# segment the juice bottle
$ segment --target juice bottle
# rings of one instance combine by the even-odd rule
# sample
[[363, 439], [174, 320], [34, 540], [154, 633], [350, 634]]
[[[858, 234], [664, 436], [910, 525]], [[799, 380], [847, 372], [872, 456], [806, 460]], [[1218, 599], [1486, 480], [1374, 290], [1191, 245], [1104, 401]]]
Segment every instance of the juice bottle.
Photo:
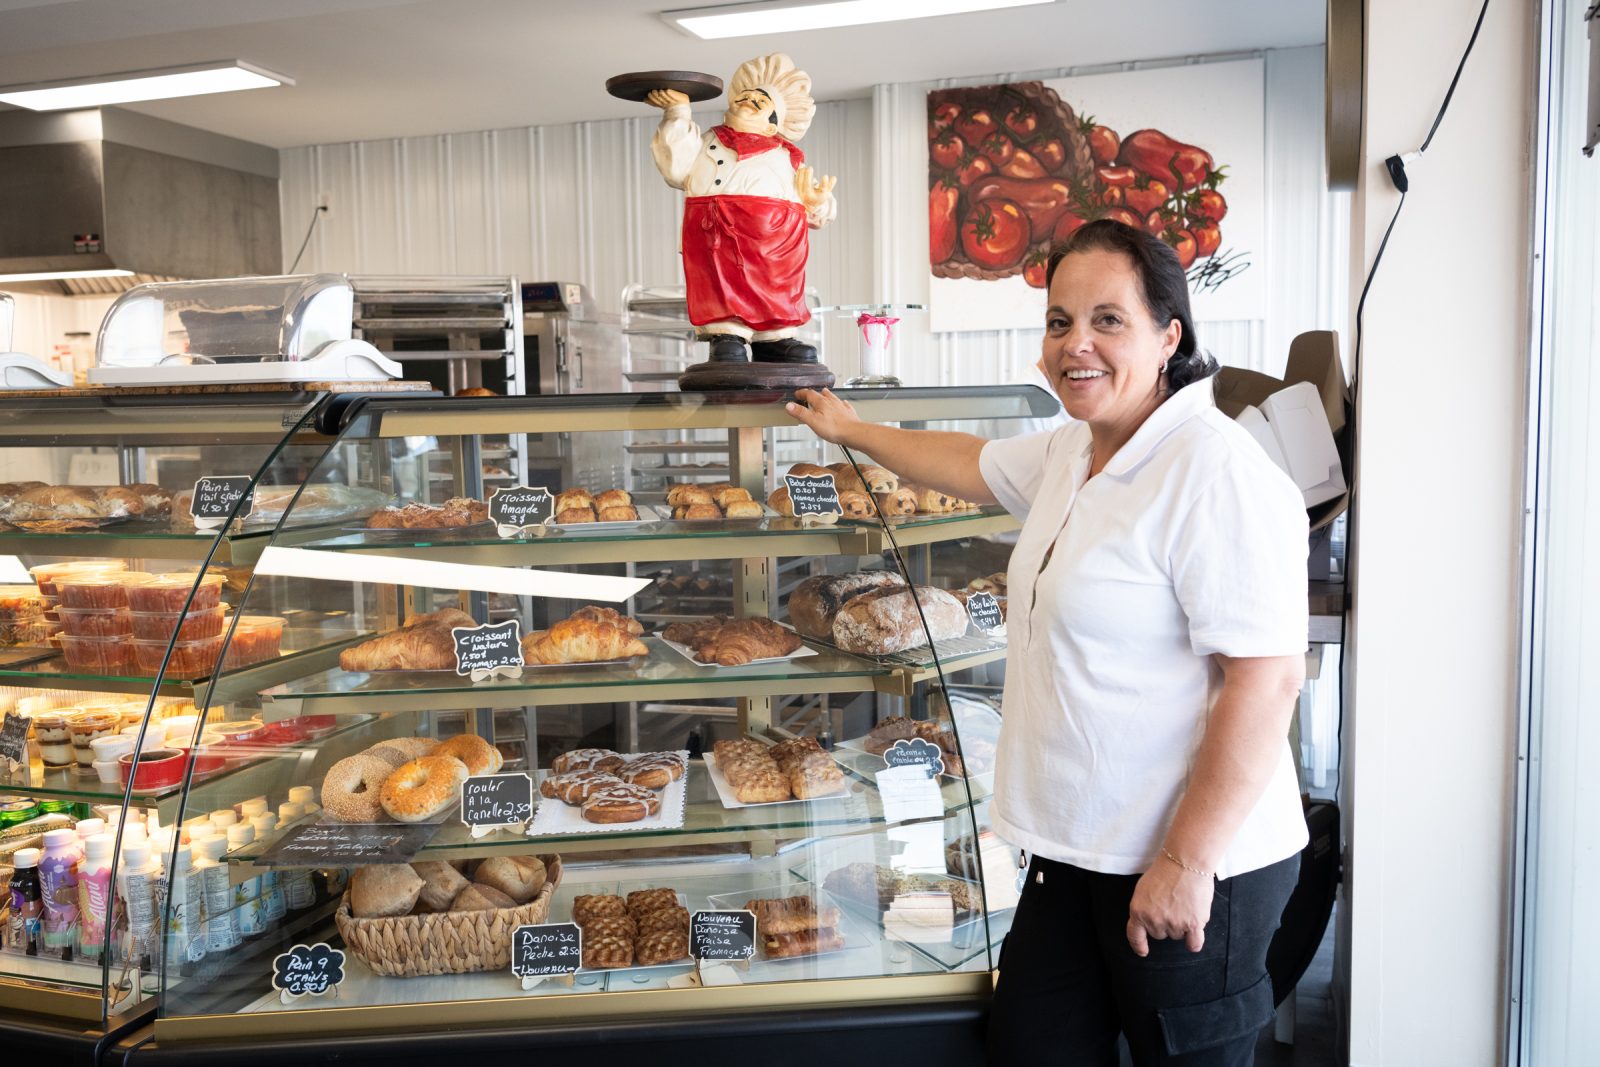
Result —
[[160, 864], [154, 859], [148, 842], [140, 841], [124, 848], [118, 874], [118, 887], [128, 921], [129, 959], [138, 962], [142, 968], [148, 969], [155, 954], [159, 910], [158, 891], [161, 873]]
[[41, 853], [36, 847], [17, 850], [12, 857], [15, 869], [10, 886], [10, 929], [8, 939], [10, 947], [27, 955], [38, 956], [42, 934], [42, 918], [43, 908], [38, 870]]
[[[262, 908], [260, 878], [255, 876], [244, 879], [233, 886], [233, 898], [235, 919], [239, 933], [245, 940], [254, 940], [265, 931], [265, 919]], [[254, 842], [254, 831], [250, 825], [239, 823], [229, 827], [227, 833], [227, 843], [229, 851], [245, 848]]]
[[192, 976], [207, 952], [203, 913], [203, 872], [193, 866], [191, 845], [180, 845], [174, 854], [169, 881], [170, 897], [166, 914], [166, 965], [169, 969], [176, 966], [181, 976]]
[[77, 870], [79, 953], [86, 958], [98, 958], [104, 946], [111, 900], [111, 863], [115, 842], [113, 836], [102, 832], [88, 836], [84, 841], [84, 857]]
[[78, 902], [77, 868], [84, 855], [75, 832], [67, 828], [45, 832], [44, 839], [45, 848], [39, 863], [39, 874], [43, 913], [42, 946], [46, 954], [71, 960], [78, 938], [79, 907]]

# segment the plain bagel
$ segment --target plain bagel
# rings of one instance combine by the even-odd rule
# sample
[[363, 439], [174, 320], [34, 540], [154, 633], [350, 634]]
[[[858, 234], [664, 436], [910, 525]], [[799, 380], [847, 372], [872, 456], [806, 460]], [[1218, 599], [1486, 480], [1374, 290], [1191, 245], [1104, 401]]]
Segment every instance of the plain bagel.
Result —
[[382, 810], [398, 822], [422, 822], [438, 815], [455, 802], [460, 785], [468, 776], [467, 768], [461, 761], [450, 757], [428, 756], [411, 761], [392, 772], [382, 786], [380, 798]]

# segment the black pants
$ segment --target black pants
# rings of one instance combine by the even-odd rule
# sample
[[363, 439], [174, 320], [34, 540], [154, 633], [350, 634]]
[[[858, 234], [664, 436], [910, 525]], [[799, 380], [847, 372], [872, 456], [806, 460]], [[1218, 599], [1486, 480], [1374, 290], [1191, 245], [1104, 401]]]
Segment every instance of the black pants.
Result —
[[1217, 882], [1202, 951], [1191, 954], [1183, 940], [1150, 940], [1148, 957], [1136, 957], [1126, 940], [1129, 906], [1138, 876], [1106, 875], [1034, 857], [999, 963], [999, 976], [988, 1025], [988, 1063], [994, 1067], [1118, 1067], [1117, 1036], [1125, 1033], [1136, 1064], [1193, 1067], [1250, 1067], [1258, 1033], [1273, 1016], [1272, 984], [1264, 966], [1268, 947], [1298, 876], [1300, 857], [1295, 856], [1274, 865]]

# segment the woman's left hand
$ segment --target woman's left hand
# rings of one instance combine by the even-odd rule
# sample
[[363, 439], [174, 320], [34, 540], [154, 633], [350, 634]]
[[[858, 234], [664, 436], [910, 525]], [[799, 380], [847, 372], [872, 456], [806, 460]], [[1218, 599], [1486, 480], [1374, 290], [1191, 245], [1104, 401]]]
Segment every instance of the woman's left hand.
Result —
[[1209, 920], [1213, 894], [1213, 881], [1209, 878], [1186, 870], [1159, 857], [1155, 864], [1139, 879], [1132, 897], [1126, 935], [1131, 948], [1140, 957], [1148, 956], [1150, 939], [1185, 939], [1190, 952], [1199, 952], [1203, 947], [1205, 926]]

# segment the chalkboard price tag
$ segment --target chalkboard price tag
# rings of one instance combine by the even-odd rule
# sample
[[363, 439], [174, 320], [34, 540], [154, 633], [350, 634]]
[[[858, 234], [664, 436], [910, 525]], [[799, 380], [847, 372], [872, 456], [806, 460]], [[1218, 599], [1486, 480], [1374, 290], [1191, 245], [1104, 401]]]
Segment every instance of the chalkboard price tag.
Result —
[[797, 518], [809, 515], [839, 515], [843, 513], [834, 476], [827, 475], [785, 475], [785, 481], [788, 488], [793, 512]]
[[284, 1002], [296, 997], [325, 995], [331, 992], [335, 993], [344, 978], [345, 953], [325, 943], [320, 942], [312, 945], [296, 945], [273, 959], [272, 986], [280, 991]]
[[525, 823], [533, 817], [533, 780], [524, 772], [469, 776], [461, 785], [461, 821], [476, 831]]
[[513, 678], [520, 678], [524, 661], [521, 646], [520, 622], [514, 619], [504, 623], [472, 627], [456, 627], [451, 630], [455, 644], [456, 673], [460, 676], [469, 676], [474, 683], [498, 675]]
[[514, 975], [523, 979], [558, 975], [570, 975], [580, 968], [582, 961], [582, 931], [576, 923], [561, 923], [517, 926], [513, 931], [511, 958], [511, 969]]
[[196, 481], [191, 495], [190, 512], [198, 527], [215, 527], [227, 522], [238, 504], [237, 519], [244, 520], [253, 509], [253, 478], [242, 476], [202, 477]]
[[941, 748], [921, 737], [896, 741], [882, 756], [887, 767], [898, 767], [921, 766], [927, 768], [928, 777], [932, 778], [944, 772], [944, 765]]
[[498, 535], [504, 538], [519, 537], [532, 528], [540, 532], [553, 520], [555, 497], [546, 487], [518, 486], [497, 488], [490, 496], [487, 504], [490, 519], [496, 524]]
[[29, 720], [24, 715], [7, 713], [4, 717], [3, 725], [0, 725], [0, 759], [9, 760], [16, 763], [25, 763], [27, 759], [27, 744], [29, 729]]
[[309, 823], [291, 828], [251, 862], [261, 866], [349, 867], [367, 865], [408, 863], [430, 841], [440, 828], [440, 822], [418, 823]]
[[975, 592], [968, 597], [966, 605], [972, 624], [980, 631], [990, 636], [1004, 630], [1005, 621], [999, 602], [993, 594], [988, 592]]
[[756, 933], [756, 918], [753, 912], [746, 910], [728, 910], [724, 911], [695, 911], [691, 917], [690, 950], [692, 957], [701, 960], [748, 961], [754, 953]]

